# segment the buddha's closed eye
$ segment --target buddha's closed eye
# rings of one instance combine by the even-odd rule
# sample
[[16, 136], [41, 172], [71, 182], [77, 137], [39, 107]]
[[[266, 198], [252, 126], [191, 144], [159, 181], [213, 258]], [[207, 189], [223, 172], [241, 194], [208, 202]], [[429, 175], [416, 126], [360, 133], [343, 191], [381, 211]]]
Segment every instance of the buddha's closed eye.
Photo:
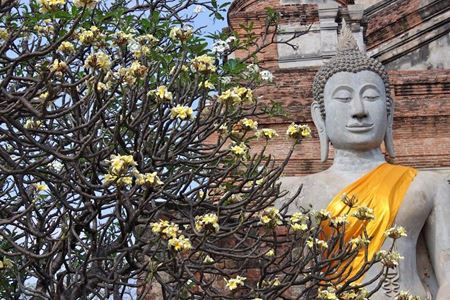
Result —
[[334, 99], [341, 102], [350, 102], [352, 99], [352, 94], [349, 90], [343, 89], [344, 90], [339, 90], [334, 93], [333, 98]]
[[372, 89], [366, 89], [362, 94], [362, 98], [367, 101], [375, 101], [380, 98], [380, 94], [376, 90]]

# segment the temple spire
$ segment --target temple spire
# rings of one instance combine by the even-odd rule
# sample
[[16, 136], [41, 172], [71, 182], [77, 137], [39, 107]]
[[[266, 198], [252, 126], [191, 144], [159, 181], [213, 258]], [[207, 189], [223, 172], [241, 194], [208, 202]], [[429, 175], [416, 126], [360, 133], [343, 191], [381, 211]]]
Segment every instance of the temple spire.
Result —
[[342, 26], [341, 33], [338, 40], [337, 51], [338, 52], [344, 52], [350, 50], [358, 50], [359, 52], [359, 48], [357, 43], [352, 33], [350, 28], [346, 23], [345, 19], [342, 19]]

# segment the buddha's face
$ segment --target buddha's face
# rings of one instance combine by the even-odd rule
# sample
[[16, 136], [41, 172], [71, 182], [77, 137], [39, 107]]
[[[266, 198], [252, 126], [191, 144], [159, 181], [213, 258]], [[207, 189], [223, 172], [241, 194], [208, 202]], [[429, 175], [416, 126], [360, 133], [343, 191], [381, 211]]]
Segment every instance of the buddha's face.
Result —
[[384, 82], [379, 75], [371, 71], [361, 71], [357, 73], [343, 72], [337, 73], [330, 77], [325, 86], [324, 91], [324, 100], [326, 117], [325, 122], [325, 127], [328, 137], [333, 145], [337, 149], [366, 150], [376, 148], [380, 146], [385, 135], [388, 122], [386, 104], [386, 98]]

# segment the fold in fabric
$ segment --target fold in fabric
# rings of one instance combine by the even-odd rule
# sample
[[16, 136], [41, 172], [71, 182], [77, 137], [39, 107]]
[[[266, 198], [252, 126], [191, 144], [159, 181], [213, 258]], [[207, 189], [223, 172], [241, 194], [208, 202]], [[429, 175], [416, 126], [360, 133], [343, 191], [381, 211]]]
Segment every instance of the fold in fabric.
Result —
[[[368, 246], [368, 260], [371, 260], [376, 253], [380, 250], [385, 240], [385, 231], [391, 227], [402, 203], [407, 190], [417, 173], [415, 168], [384, 163], [348, 186], [341, 190], [328, 205], [327, 209], [330, 213], [332, 218], [348, 215], [348, 221], [344, 235], [344, 241], [347, 243], [353, 238], [361, 237], [365, 226], [370, 242]], [[351, 270], [347, 279], [350, 279], [358, 273], [364, 265], [365, 261], [365, 250], [363, 246], [359, 253], [350, 264]], [[372, 208], [375, 218], [370, 221], [363, 221], [351, 216], [360, 207], [365, 207]], [[351, 209], [342, 201], [342, 197], [346, 194], [348, 198], [356, 197], [355, 204]], [[323, 229], [325, 237], [332, 234], [333, 229], [325, 225]], [[355, 281], [359, 282], [363, 279], [362, 277]]]

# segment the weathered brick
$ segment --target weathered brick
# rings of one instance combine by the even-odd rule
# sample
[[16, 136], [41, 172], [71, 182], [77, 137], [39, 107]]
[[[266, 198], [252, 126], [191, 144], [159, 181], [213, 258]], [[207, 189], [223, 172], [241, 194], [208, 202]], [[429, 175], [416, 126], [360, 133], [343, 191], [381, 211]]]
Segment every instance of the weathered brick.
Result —
[[[411, 71], [407, 70], [389, 71], [392, 94], [395, 104], [394, 134], [396, 155], [395, 162], [421, 168], [450, 167], [450, 70], [446, 69], [439, 70]], [[277, 49], [274, 45], [266, 48], [263, 55], [258, 56], [261, 65], [271, 71], [275, 77], [274, 84], [264, 86], [255, 91], [261, 103], [280, 102], [287, 113], [286, 117], [269, 118], [260, 120], [261, 126], [274, 128], [280, 133], [279, 137], [269, 143], [268, 152], [280, 160], [287, 155], [291, 142], [283, 137], [286, 127], [293, 121], [307, 124], [314, 128], [309, 110], [312, 100], [311, 85], [318, 68], [279, 69], [277, 61], [278, 57]], [[368, 15], [366, 37], [367, 47], [370, 49], [398, 35], [428, 19], [441, 8], [445, 0], [434, 1], [427, 5], [418, 0], [397, 0], [385, 8]], [[302, 22], [318, 22], [317, 6], [309, 4], [299, 5], [281, 5], [279, 0], [269, 1], [235, 1], [229, 15], [231, 27], [239, 33], [244, 34], [237, 24], [245, 20], [252, 20], [259, 23], [258, 30], [262, 30], [262, 23], [264, 19], [264, 7], [271, 6], [282, 13], [281, 23], [289, 23], [303, 14]], [[285, 175], [301, 175], [313, 173], [326, 169], [331, 163], [320, 163], [318, 136], [313, 129], [313, 138], [305, 141], [296, 148], [285, 170]], [[236, 56], [241, 57], [245, 54], [241, 52]], [[262, 147], [255, 146], [255, 152]], [[332, 148], [329, 156], [333, 158]]]

